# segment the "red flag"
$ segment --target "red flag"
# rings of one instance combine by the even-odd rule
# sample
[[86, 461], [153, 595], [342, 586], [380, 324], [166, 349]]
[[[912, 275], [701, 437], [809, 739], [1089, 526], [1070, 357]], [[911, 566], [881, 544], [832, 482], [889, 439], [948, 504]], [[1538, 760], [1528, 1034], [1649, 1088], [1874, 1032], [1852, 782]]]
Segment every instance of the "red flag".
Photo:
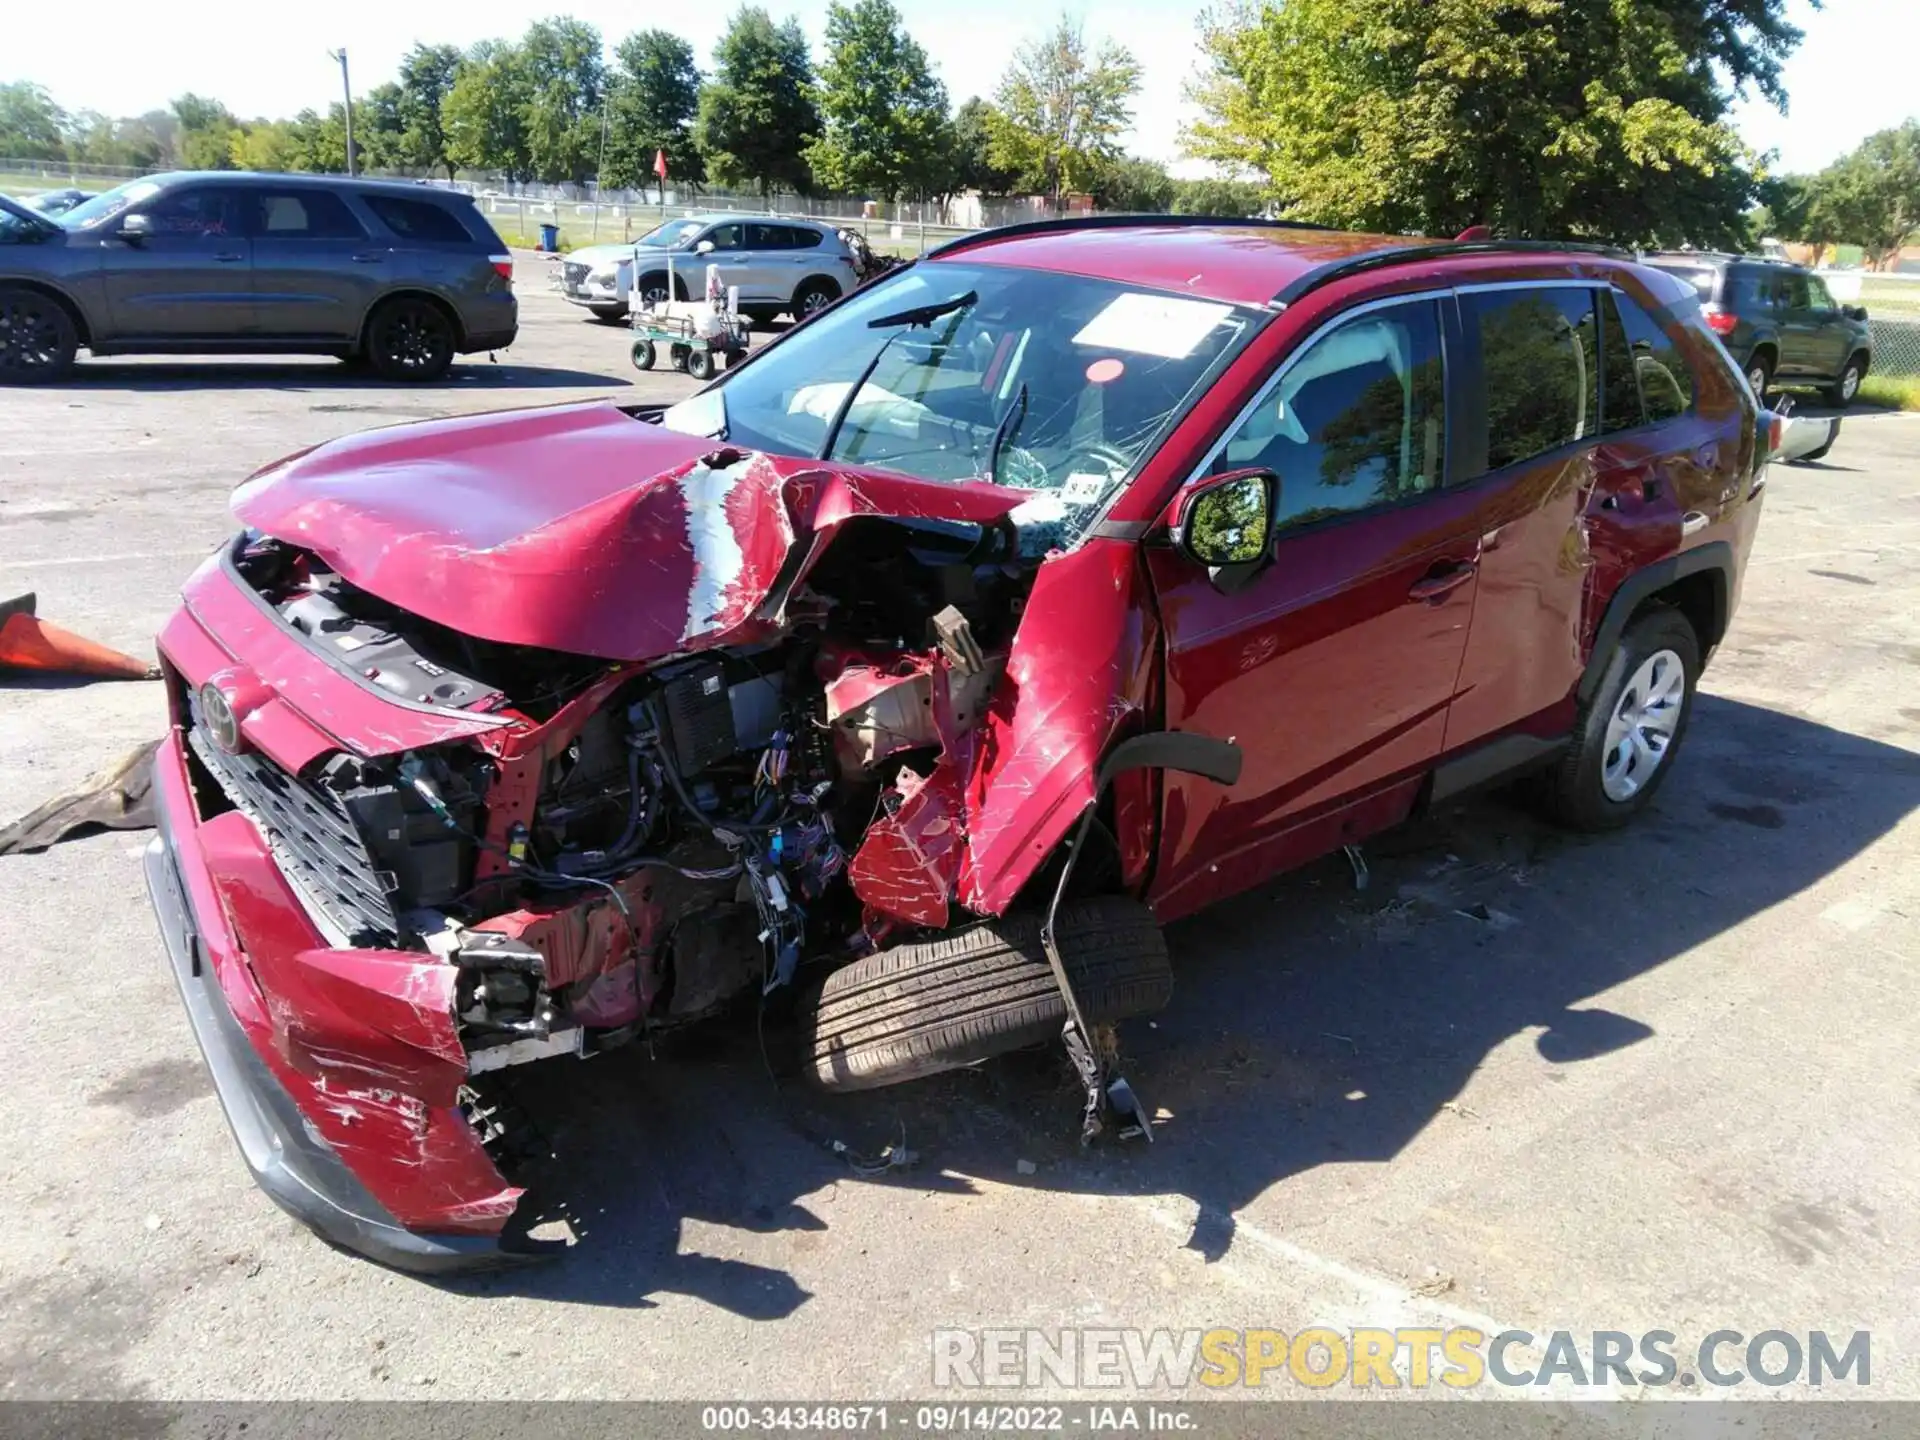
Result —
[[656, 176], [663, 181], [667, 178], [668, 172], [666, 157], [663, 150], [657, 148], [653, 169]]

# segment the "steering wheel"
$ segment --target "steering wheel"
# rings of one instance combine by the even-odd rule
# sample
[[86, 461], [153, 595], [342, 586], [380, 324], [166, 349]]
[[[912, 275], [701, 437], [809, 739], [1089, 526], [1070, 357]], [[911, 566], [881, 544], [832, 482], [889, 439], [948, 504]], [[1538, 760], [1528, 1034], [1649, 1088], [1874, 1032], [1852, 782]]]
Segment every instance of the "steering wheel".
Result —
[[1134, 463], [1133, 458], [1120, 448], [1108, 442], [1094, 441], [1079, 445], [1068, 457], [1065, 468], [1068, 475], [1081, 468], [1078, 463], [1084, 456], [1104, 464], [1108, 471], [1110, 480], [1117, 480], [1124, 476]]

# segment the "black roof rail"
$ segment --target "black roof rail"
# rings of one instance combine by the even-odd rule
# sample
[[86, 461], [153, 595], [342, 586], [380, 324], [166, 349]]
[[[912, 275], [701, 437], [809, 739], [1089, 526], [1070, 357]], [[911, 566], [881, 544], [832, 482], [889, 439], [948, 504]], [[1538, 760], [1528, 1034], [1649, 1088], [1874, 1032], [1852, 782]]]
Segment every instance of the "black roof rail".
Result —
[[1292, 280], [1273, 297], [1273, 304], [1291, 305], [1310, 292], [1332, 282], [1357, 274], [1428, 259], [1487, 254], [1584, 254], [1631, 261], [1637, 258], [1633, 251], [1615, 246], [1587, 242], [1512, 240], [1499, 239], [1403, 245], [1337, 260], [1308, 271]]
[[1301, 221], [1263, 218], [1142, 213], [1138, 214], [1093, 214], [1047, 218], [978, 231], [953, 239], [926, 252], [922, 258], [936, 258], [951, 252], [978, 245], [1021, 236], [1080, 230], [1120, 229], [1145, 226], [1195, 228], [1246, 227], [1323, 232], [1336, 228]]

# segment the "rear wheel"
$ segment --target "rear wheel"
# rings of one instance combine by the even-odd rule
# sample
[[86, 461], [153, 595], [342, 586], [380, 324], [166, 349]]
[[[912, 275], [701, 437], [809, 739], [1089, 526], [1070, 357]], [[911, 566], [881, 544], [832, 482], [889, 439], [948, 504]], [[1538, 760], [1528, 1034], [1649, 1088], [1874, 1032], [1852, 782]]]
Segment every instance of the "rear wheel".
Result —
[[830, 280], [816, 277], [804, 283], [796, 293], [793, 302], [793, 314], [797, 320], [803, 320], [834, 302], [840, 295], [839, 287]]
[[77, 330], [65, 307], [49, 295], [22, 287], [0, 287], [0, 383], [39, 383], [61, 378], [71, 369], [78, 347]]
[[1623, 825], [1648, 804], [1671, 769], [1687, 727], [1700, 666], [1700, 646], [1691, 623], [1677, 611], [1659, 606], [1634, 619], [1623, 633], [1591, 698], [1580, 709], [1572, 744], [1559, 766], [1542, 777], [1544, 807], [1552, 818], [1573, 829], [1602, 832]]
[[385, 379], [427, 383], [445, 376], [455, 355], [455, 334], [452, 322], [435, 303], [421, 298], [403, 297], [383, 303], [369, 323], [365, 349], [369, 365]]
[[1773, 361], [1769, 353], [1764, 351], [1758, 351], [1750, 359], [1746, 368], [1746, 377], [1756, 399], [1764, 401], [1772, 380]]
[[686, 361], [686, 370], [691, 377], [703, 381], [711, 379], [715, 372], [713, 351], [697, 348], [689, 351]]
[[[845, 966], [828, 977], [802, 1026], [805, 1069], [814, 1083], [828, 1090], [849, 1091], [881, 1087], [965, 1066], [1012, 1050], [1060, 1037], [1066, 1011], [1040, 942], [1040, 916], [1025, 915], [988, 922], [958, 933], [884, 950]], [[1055, 936], [1090, 1026], [1158, 1011], [1170, 998], [1172, 977], [1166, 942], [1147, 907], [1124, 897], [1102, 896], [1062, 907]]]
[[1836, 382], [1825, 390], [1824, 397], [1834, 408], [1847, 408], [1857, 396], [1867, 367], [1861, 356], [1851, 357]]

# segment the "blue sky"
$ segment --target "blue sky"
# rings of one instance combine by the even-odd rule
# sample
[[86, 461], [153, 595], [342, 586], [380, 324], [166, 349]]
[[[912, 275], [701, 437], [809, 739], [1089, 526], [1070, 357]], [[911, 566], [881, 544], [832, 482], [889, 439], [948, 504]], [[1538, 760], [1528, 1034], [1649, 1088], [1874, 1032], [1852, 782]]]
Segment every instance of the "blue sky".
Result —
[[[548, 5], [520, 0], [330, 0], [240, 10], [199, 0], [103, 0], [87, 9], [82, 35], [64, 7], [22, 0], [5, 21], [0, 79], [30, 78], [46, 86], [64, 106], [125, 114], [155, 107], [187, 89], [217, 96], [243, 117], [285, 114], [338, 97], [338, 76], [326, 50], [346, 46], [358, 91], [390, 78], [401, 55], [417, 40], [459, 42], [516, 34]], [[1747, 102], [1737, 112], [1743, 136], [1758, 149], [1778, 149], [1784, 170], [1815, 169], [1852, 147], [1862, 135], [1920, 113], [1920, 4], [1913, 0], [1830, 0], [1816, 13], [1809, 0], [1793, 0], [1792, 13], [1808, 37], [1786, 70], [1791, 105], [1784, 118], [1763, 102]], [[1143, 81], [1130, 148], [1165, 161], [1176, 161], [1185, 82], [1198, 66], [1194, 0], [1105, 0], [1079, 7], [1091, 36], [1107, 35], [1128, 46], [1143, 65]], [[991, 93], [1013, 49], [1059, 12], [1034, 0], [895, 0], [911, 30], [928, 50], [955, 100]], [[634, 29], [660, 25], [687, 35], [705, 64], [733, 6], [728, 0], [635, 5], [631, 0], [552, 0], [552, 9], [596, 24], [611, 42]], [[828, 0], [762, 0], [777, 15], [796, 13], [819, 46]], [[236, 22], [239, 14], [273, 18], [252, 30]]]

